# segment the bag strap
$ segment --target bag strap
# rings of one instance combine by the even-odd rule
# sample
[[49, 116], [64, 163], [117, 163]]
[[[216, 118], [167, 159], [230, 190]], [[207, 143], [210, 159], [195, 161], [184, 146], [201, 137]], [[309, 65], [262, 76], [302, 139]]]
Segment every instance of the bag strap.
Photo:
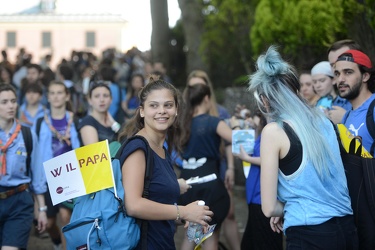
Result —
[[[123, 150], [128, 143], [133, 140], [138, 139], [142, 140], [146, 146], [146, 166], [144, 180], [144, 187], [142, 197], [144, 198], [148, 198], [149, 196], [149, 188], [151, 181], [153, 170], [153, 156], [151, 147], [150, 147], [148, 142], [143, 136], [135, 135], [126, 140], [121, 146], [118, 151], [115, 157], [116, 159], [120, 159]], [[139, 222], [141, 233], [141, 249], [143, 250], [147, 250], [147, 240], [148, 222], [145, 220], [139, 220]]]
[[30, 128], [25, 126], [21, 126], [21, 130], [25, 145], [26, 149], [27, 155], [26, 161], [27, 175], [29, 175], [31, 166], [31, 154], [33, 147], [33, 142], [32, 138], [31, 129]]
[[36, 122], [36, 131], [35, 131], [38, 138], [39, 138], [40, 131], [41, 127], [41, 124], [44, 119], [43, 115], [42, 117], [39, 117]]
[[374, 149], [375, 147], [375, 128], [374, 115], [375, 99], [374, 99], [369, 106], [366, 117], [366, 125], [367, 129], [373, 140], [373, 142], [370, 149], [370, 154], [375, 155]]

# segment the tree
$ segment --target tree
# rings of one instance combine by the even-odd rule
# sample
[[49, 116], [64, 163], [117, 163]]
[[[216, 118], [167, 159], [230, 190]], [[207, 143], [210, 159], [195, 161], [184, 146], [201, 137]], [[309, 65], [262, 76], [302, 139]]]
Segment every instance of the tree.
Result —
[[297, 66], [297, 68], [303, 68], [304, 65], [309, 66], [321, 60], [326, 60], [326, 48], [340, 37], [346, 36], [346, 21], [349, 21], [346, 14], [352, 14], [358, 11], [356, 0], [328, 0], [324, 1], [316, 0], [291, 0], [285, 1], [261, 0], [256, 8], [255, 21], [250, 36], [254, 53], [258, 54], [262, 52], [271, 44], [276, 44], [281, 45], [281, 49], [284, 54], [288, 55]]
[[200, 69], [207, 70], [207, 67], [202, 59], [202, 57], [199, 52], [202, 36], [204, 29], [204, 19], [202, 11], [203, 9], [203, 4], [202, 0], [178, 0], [179, 6], [181, 10], [183, 28], [184, 30], [185, 44], [184, 48], [187, 55], [187, 72], [190, 72], [195, 69]]
[[170, 39], [169, 34], [169, 23], [168, 25], [169, 20], [168, 15], [168, 5], [167, 0], [150, 0], [151, 13], [152, 19], [152, 26], [151, 45], [151, 49], [152, 59], [155, 63], [155, 61], [162, 62], [168, 69], [169, 65], [169, 57], [168, 52]]
[[259, 0], [211, 0], [205, 8], [205, 32], [203, 36], [201, 51], [204, 51], [205, 61], [209, 64], [212, 74], [212, 78], [214, 82], [221, 86], [230, 86], [236, 82], [243, 84], [248, 78], [240, 77], [251, 73], [253, 64], [250, 39], [249, 38], [250, 29], [254, 21], [253, 17], [255, 8]]
[[356, 11], [352, 11], [348, 14], [351, 16], [350, 20], [356, 20], [354, 21], [347, 21], [348, 32], [354, 40], [358, 42], [361, 46], [364, 51], [368, 54], [370, 58], [375, 58], [375, 52], [374, 48], [375, 40], [375, 0], [358, 0], [358, 4], [356, 7]]

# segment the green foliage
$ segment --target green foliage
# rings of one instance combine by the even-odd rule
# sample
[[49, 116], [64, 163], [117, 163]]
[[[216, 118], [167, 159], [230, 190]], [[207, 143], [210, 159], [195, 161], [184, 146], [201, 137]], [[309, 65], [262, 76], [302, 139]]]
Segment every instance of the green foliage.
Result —
[[[337, 36], [345, 32], [345, 22], [347, 18], [346, 14], [353, 14], [354, 11], [358, 9], [358, 3], [354, 0], [287, 0], [280, 1], [268, 0], [260, 0], [255, 12], [255, 22], [252, 28], [250, 36], [253, 51], [256, 55], [260, 53], [270, 44], [277, 44], [282, 45], [283, 52], [291, 55], [295, 55], [300, 52], [300, 48], [306, 46], [320, 50], [327, 47], [335, 41]], [[352, 8], [353, 12], [346, 12], [344, 11]], [[350, 8], [345, 8], [345, 6], [350, 6]]]
[[372, 28], [375, 29], [375, 0], [366, 0], [364, 6], [360, 6], [365, 10], [366, 16], [366, 17]]
[[250, 28], [253, 22], [253, 15], [257, 1], [243, 0], [212, 0], [206, 2], [208, 3], [203, 13], [205, 14], [205, 32], [203, 36], [200, 53], [204, 55], [204, 59], [213, 73], [211, 77], [215, 85], [226, 86], [231, 86], [235, 77], [251, 71], [252, 60], [251, 55], [251, 45], [249, 39]]

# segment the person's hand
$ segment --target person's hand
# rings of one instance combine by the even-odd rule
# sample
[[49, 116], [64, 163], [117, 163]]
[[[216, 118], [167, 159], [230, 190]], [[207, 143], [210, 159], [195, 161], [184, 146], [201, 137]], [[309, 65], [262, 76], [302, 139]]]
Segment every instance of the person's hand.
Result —
[[179, 178], [178, 181], [180, 189], [180, 194], [183, 194], [187, 192], [191, 187], [192, 189], [192, 186], [187, 184], [185, 179], [181, 178]]
[[225, 182], [225, 187], [229, 190], [231, 190], [233, 188], [234, 182], [234, 176], [235, 176], [234, 172], [234, 168], [230, 168], [228, 167], [225, 174], [225, 179], [224, 184]]
[[279, 233], [282, 232], [283, 228], [283, 221], [281, 217], [271, 217], [270, 219], [270, 223], [271, 229], [275, 232]]
[[38, 218], [38, 222], [37, 227], [36, 227], [39, 233], [43, 233], [46, 229], [48, 220], [47, 221], [47, 216], [45, 211], [41, 212], [39, 212]]
[[343, 108], [339, 106], [332, 106], [331, 110], [328, 111], [328, 116], [331, 121], [335, 124], [341, 123], [343, 117], [347, 111]]
[[240, 153], [238, 154], [232, 154], [235, 156], [244, 161], [248, 161], [248, 158], [249, 156], [243, 147], [243, 145], [240, 145]]
[[[206, 229], [208, 226], [208, 222], [212, 220], [213, 212], [209, 210], [209, 207], [205, 205], [205, 206], [198, 205], [198, 201], [196, 201], [184, 206], [180, 207], [181, 217], [181, 218], [187, 222], [198, 223], [205, 227]], [[185, 227], [189, 226], [186, 222]]]

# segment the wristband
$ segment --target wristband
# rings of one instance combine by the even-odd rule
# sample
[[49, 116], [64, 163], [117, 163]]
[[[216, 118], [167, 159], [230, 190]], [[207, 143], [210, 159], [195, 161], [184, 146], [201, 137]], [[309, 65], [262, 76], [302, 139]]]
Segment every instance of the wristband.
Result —
[[177, 204], [178, 203], [174, 203], [175, 207], [176, 205], [177, 212], [177, 216], [176, 221], [180, 220], [180, 213], [179, 208]]
[[38, 211], [41, 212], [46, 212], [48, 208], [47, 206], [42, 206], [44, 207], [39, 207]]
[[114, 122], [111, 127], [112, 131], [114, 131], [116, 134], [118, 132], [121, 126], [118, 122]]

